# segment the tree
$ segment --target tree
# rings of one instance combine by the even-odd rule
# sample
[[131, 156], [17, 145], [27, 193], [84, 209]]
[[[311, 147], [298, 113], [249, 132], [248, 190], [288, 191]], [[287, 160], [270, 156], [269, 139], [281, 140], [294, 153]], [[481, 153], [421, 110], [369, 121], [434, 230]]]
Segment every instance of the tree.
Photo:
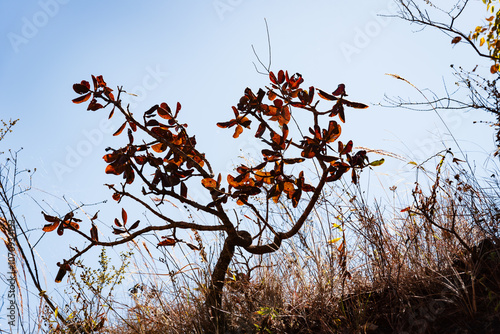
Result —
[[[420, 103], [398, 99], [389, 99], [390, 103], [397, 107], [404, 107], [413, 109], [442, 110], [462, 110], [475, 109], [487, 111], [496, 117], [496, 122], [492, 124], [496, 129], [496, 138], [497, 150], [494, 155], [500, 154], [500, 114], [498, 110], [500, 103], [500, 92], [497, 87], [497, 83], [500, 77], [500, 38], [499, 34], [500, 22], [500, 8], [495, 8], [493, 0], [482, 0], [486, 8], [485, 23], [478, 25], [470, 31], [459, 28], [458, 24], [464, 17], [464, 13], [469, 4], [470, 0], [458, 1], [448, 9], [444, 9], [430, 1], [409, 1], [397, 0], [400, 9], [399, 18], [424, 27], [430, 27], [438, 29], [448, 35], [453, 45], [464, 43], [473, 48], [479, 57], [491, 60], [493, 64], [488, 68], [490, 73], [482, 74], [477, 71], [478, 66], [472, 69], [465, 69], [451, 65], [460, 87], [468, 90], [468, 99], [458, 99], [449, 94]], [[441, 19], [444, 13], [446, 19]], [[493, 78], [487, 78], [491, 74]]]
[[[127, 134], [127, 145], [117, 149], [109, 148], [103, 158], [107, 162], [106, 173], [124, 177], [123, 183], [105, 185], [114, 192], [112, 196], [119, 203], [127, 199], [137, 202], [160, 221], [157, 225], [142, 226], [139, 220], [129, 225], [127, 211], [122, 209], [121, 219], [115, 218], [113, 232], [119, 238], [111, 241], [99, 240], [97, 227], [94, 223], [97, 213], [91, 219], [90, 233], [85, 233], [79, 226], [81, 222], [71, 211], [63, 217], [44, 215], [48, 223], [43, 228], [44, 232], [56, 231], [61, 237], [66, 229], [75, 232], [88, 241], [86, 246], [69, 259], [57, 264], [60, 268], [55, 281], [60, 282], [76, 260], [95, 246], [113, 246], [129, 242], [150, 231], [169, 231], [158, 244], [158, 248], [183, 244], [197, 251], [196, 246], [182, 240], [176, 235], [177, 230], [219, 231], [225, 235], [223, 248], [213, 269], [206, 297], [206, 305], [213, 318], [214, 331], [220, 331], [224, 326], [223, 314], [220, 310], [226, 272], [238, 246], [247, 252], [260, 255], [273, 252], [279, 249], [283, 241], [291, 238], [298, 233], [318, 201], [326, 184], [338, 180], [350, 170], [352, 182], [357, 183], [359, 171], [368, 166], [380, 165], [383, 161], [369, 161], [365, 150], [353, 152], [353, 142], [349, 141], [345, 144], [337, 140], [341, 133], [341, 125], [331, 118], [338, 116], [341, 122], [345, 122], [345, 107], [360, 109], [368, 108], [365, 104], [349, 101], [343, 84], [330, 94], [311, 86], [307, 90], [300, 88], [304, 80], [298, 72], [292, 76], [281, 70], [276, 74], [269, 72], [270, 86], [255, 92], [247, 88], [236, 107], [232, 107], [235, 116], [230, 121], [216, 123], [221, 128], [233, 128], [235, 139], [254, 122], [258, 124], [255, 135], [262, 143], [262, 160], [254, 165], [239, 165], [234, 175], [215, 174], [207, 157], [198, 150], [196, 138], [188, 134], [187, 125], [179, 122], [180, 102], [172, 109], [166, 102], [155, 105], [138, 117], [122, 105], [121, 97], [125, 90], [120, 86], [116, 97], [101, 76], [92, 76], [92, 86], [85, 80], [72, 86], [79, 96], [72, 101], [77, 104], [90, 101], [86, 110], [96, 111], [107, 107], [111, 107], [110, 118], [117, 112], [125, 119], [113, 136]], [[161, 213], [158, 208], [166, 198], [213, 216], [218, 223], [206, 224], [175, 220]], [[274, 226], [270, 223], [271, 207], [279, 204], [297, 207], [304, 207], [298, 219], [288, 225]], [[225, 210], [235, 202], [254, 216], [245, 215], [243, 223], [233, 221]], [[292, 127], [290, 122], [298, 111], [304, 111], [312, 120], [305, 136], [297, 122]], [[320, 175], [314, 185], [307, 183], [304, 171], [296, 172], [313, 162]], [[207, 203], [196, 202], [188, 196], [190, 187], [209, 193], [211, 200]], [[144, 185], [140, 194], [136, 194], [130, 187], [138, 178]], [[333, 104], [321, 111], [315, 94]], [[160, 198], [154, 205], [148, 203], [148, 198]], [[319, 121], [326, 117], [330, 119], [326, 127]], [[146, 138], [139, 143], [133, 136]]]

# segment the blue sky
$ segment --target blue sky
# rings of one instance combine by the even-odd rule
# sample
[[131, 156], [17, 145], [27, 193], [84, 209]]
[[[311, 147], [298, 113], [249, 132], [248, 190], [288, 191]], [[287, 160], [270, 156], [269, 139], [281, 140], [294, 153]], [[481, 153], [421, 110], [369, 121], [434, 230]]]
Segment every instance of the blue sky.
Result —
[[[88, 203], [111, 198], [110, 194], [101, 184], [119, 182], [104, 174], [104, 148], [118, 146], [122, 141], [110, 135], [122, 124], [117, 118], [107, 122], [107, 111], [87, 112], [84, 107], [70, 102], [76, 95], [71, 88], [74, 83], [90, 79], [91, 74], [102, 75], [110, 87], [122, 86], [138, 97], [129, 96], [129, 102], [138, 115], [157, 102], [182, 103], [181, 120], [186, 122], [216, 171], [228, 173], [242, 151], [256, 151], [255, 143], [243, 136], [239, 141], [231, 139], [232, 131], [219, 130], [214, 123], [232, 118], [231, 106], [236, 104], [246, 87], [256, 89], [267, 83], [267, 78], [255, 72], [252, 44], [264, 63], [268, 62], [265, 18], [268, 22], [272, 48], [272, 71], [282, 69], [303, 74], [306, 85], [313, 85], [326, 91], [333, 91], [339, 83], [345, 83], [351, 100], [371, 104], [369, 109], [348, 111], [342, 138], [354, 140], [355, 145], [392, 152], [419, 162], [444, 148], [443, 144], [456, 149], [447, 131], [434, 113], [385, 108], [375, 105], [383, 101], [384, 94], [421, 100], [415, 89], [384, 74], [394, 73], [406, 78], [419, 88], [444, 93], [444, 82], [452, 91], [454, 80], [449, 64], [456, 64], [470, 70], [477, 64], [485, 74], [490, 64], [476, 56], [472, 49], [462, 44], [452, 47], [450, 38], [435, 30], [418, 28], [396, 18], [377, 16], [395, 13], [391, 0], [351, 1], [267, 1], [257, 0], [80, 2], [67, 0], [15, 1], [3, 0], [0, 7], [0, 119], [21, 118], [19, 123], [0, 145], [0, 151], [23, 148], [19, 162], [26, 168], [35, 168], [32, 196], [63, 214], [67, 207], [62, 197]], [[492, 129], [486, 125], [471, 124], [475, 120], [490, 120], [489, 116], [476, 111], [470, 113], [456, 112], [444, 113], [443, 117], [464, 151], [481, 166], [494, 149]], [[399, 161], [385, 158], [388, 162], [373, 172], [385, 189], [394, 184], [412, 184], [415, 175]], [[64, 244], [48, 250], [55, 236], [45, 236], [41, 245], [41, 255], [51, 269], [47, 275], [55, 275], [54, 263], [70, 252]], [[19, 213], [26, 216], [31, 228], [41, 228], [43, 223], [39, 208], [30, 198], [24, 198]], [[485, 17], [481, 1], [473, 1], [460, 26], [470, 30]], [[120, 206], [111, 203], [109, 215], [117, 215]], [[444, 7], [456, 1], [445, 1]]]

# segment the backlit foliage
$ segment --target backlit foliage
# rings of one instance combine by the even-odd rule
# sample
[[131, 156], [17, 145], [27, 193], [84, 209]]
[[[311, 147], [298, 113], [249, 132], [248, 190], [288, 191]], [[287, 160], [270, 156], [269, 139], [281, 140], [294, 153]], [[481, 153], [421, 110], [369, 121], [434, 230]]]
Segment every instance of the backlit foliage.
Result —
[[[113, 135], [125, 137], [125, 145], [120, 148], [109, 148], [103, 158], [107, 164], [105, 173], [120, 176], [124, 181], [118, 185], [106, 184], [113, 192], [112, 198], [120, 203], [126, 197], [141, 204], [161, 222], [157, 225], [141, 226], [139, 219], [128, 226], [129, 214], [122, 208], [121, 217], [114, 219], [113, 233], [120, 236], [116, 241], [99, 241], [95, 220], [97, 213], [91, 220], [91, 226], [81, 227], [71, 212], [63, 218], [44, 215], [48, 223], [43, 229], [47, 232], [55, 230], [62, 236], [65, 229], [71, 229], [89, 241], [89, 245], [61, 264], [56, 281], [60, 281], [76, 259], [94, 246], [112, 246], [128, 242], [145, 233], [152, 231], [169, 231], [157, 245], [158, 247], [184, 244], [194, 251], [199, 248], [177, 237], [176, 230], [181, 229], [204, 231], [224, 231], [226, 235], [225, 244], [212, 275], [211, 289], [215, 294], [213, 305], [219, 303], [225, 275], [236, 245], [253, 254], [262, 254], [276, 251], [283, 241], [297, 234], [315, 206], [326, 184], [339, 180], [344, 174], [349, 173], [351, 181], [357, 184], [359, 171], [368, 166], [378, 166], [384, 161], [369, 161], [365, 150], [353, 152], [353, 141], [345, 143], [338, 140], [341, 134], [341, 123], [345, 123], [348, 110], [368, 108], [365, 104], [349, 101], [343, 83], [331, 94], [312, 86], [303, 89], [304, 78], [299, 73], [290, 76], [285, 70], [276, 73], [269, 72], [270, 85], [255, 91], [247, 87], [237, 105], [232, 107], [234, 118], [216, 124], [221, 128], [234, 130], [233, 138], [237, 138], [245, 131], [251, 131], [262, 142], [261, 159], [254, 164], [242, 164], [231, 174], [214, 173], [204, 153], [199, 151], [195, 136], [188, 133], [187, 125], [178, 120], [182, 105], [178, 103], [173, 107], [164, 102], [153, 106], [138, 117], [122, 105], [121, 96], [125, 91], [119, 87], [116, 97], [101, 76], [92, 76], [92, 89], [89, 82], [83, 81], [72, 86], [79, 96], [72, 101], [78, 104], [90, 101], [86, 110], [96, 111], [107, 107], [111, 107], [110, 118], [118, 111], [125, 120]], [[207, 224], [173, 220], [145, 201], [149, 198], [156, 199], [156, 206], [165, 203], [164, 199], [174, 200], [215, 217], [215, 223]], [[271, 205], [279, 203], [297, 208], [302, 200], [305, 209], [294, 222], [283, 221], [283, 226], [272, 226], [269, 219]], [[226, 211], [230, 201], [247, 208], [246, 224], [256, 224], [252, 234], [240, 229], [240, 225], [233, 222]], [[312, 161], [319, 172], [315, 184], [310, 184], [303, 173]], [[206, 203], [194, 201], [188, 195], [191, 188], [208, 193], [210, 200]], [[294, 115], [299, 112], [310, 118], [310, 123], [302, 130], [294, 120]], [[128, 192], [129, 186], [136, 181], [142, 185], [142, 196]], [[141, 134], [140, 142], [134, 138]], [[91, 231], [87, 235], [82, 230]]]

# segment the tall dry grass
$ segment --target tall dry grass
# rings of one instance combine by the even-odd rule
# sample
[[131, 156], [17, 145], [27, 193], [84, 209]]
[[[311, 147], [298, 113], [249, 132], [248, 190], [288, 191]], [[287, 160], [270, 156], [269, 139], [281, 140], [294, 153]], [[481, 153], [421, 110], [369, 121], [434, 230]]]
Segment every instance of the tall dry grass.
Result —
[[[275, 253], [264, 257], [248, 257], [242, 250], [228, 272], [223, 302], [229, 333], [492, 333], [496, 333], [500, 326], [500, 271], [498, 185], [493, 176], [489, 182], [483, 182], [464, 170], [459, 162], [445, 151], [423, 165], [416, 166], [417, 180], [407, 202], [389, 206], [366, 200], [360, 187], [345, 186], [330, 189], [324, 195], [317, 209], [298, 236]], [[178, 261], [167, 261], [171, 267], [169, 277], [151, 275], [131, 293], [130, 303], [121, 305], [120, 316], [106, 323], [101, 332], [113, 333], [204, 333], [210, 321], [204, 303], [210, 269], [217, 259], [207, 257], [213, 253], [196, 233], [197, 245], [205, 251], [196, 254], [188, 266], [180, 266]], [[154, 258], [145, 247], [136, 260], [137, 270], [146, 266], [149, 272], [155, 272]], [[295, 216], [293, 212], [283, 205], [275, 212], [277, 220]]]

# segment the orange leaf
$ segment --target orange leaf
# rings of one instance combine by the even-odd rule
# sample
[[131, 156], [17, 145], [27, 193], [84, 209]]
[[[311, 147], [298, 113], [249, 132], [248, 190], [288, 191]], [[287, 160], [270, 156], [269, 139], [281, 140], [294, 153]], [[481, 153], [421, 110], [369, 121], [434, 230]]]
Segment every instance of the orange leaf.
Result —
[[[163, 103], [162, 102], [162, 106], [158, 107], [157, 112], [159, 116], [165, 119], [169, 120], [173, 118], [170, 113], [170, 109], [165, 108], [161, 107], [165, 104]], [[165, 105], [166, 107], [166, 104]]]
[[158, 143], [156, 144], [151, 146], [151, 147], [155, 152], [160, 153], [164, 152], [166, 150], [167, 146], [163, 143]]
[[43, 229], [41, 229], [45, 232], [50, 232], [55, 230], [59, 225], [59, 221], [57, 221], [52, 224], [48, 224], [44, 225]]
[[242, 126], [238, 124], [235, 130], [235, 133], [233, 134], [233, 138], [238, 138], [239, 136], [243, 131], [243, 127]]
[[176, 240], [171, 238], [162, 237], [162, 238], [166, 238], [165, 239], [159, 242], [157, 246], [174, 246], [176, 244]]
[[127, 123], [128, 122], [124, 122], [120, 127], [113, 135], [114, 136], [118, 136], [124, 129]]
[[494, 73], [498, 72], [500, 66], [498, 65], [500, 64], [495, 64], [491, 66], [490, 71], [492, 74], [496, 74]]
[[217, 183], [214, 179], [210, 178], [204, 178], [201, 182], [204, 187], [209, 189], [212, 188], [216, 188], [217, 184]]
[[92, 93], [88, 93], [84, 95], [83, 95], [72, 100], [73, 103], [78, 104], [82, 103], [88, 100], [89, 100], [92, 95]]
[[461, 41], [462, 37], [458, 36], [454, 38], [453, 38], [451, 42], [451, 44], [456, 44]]

